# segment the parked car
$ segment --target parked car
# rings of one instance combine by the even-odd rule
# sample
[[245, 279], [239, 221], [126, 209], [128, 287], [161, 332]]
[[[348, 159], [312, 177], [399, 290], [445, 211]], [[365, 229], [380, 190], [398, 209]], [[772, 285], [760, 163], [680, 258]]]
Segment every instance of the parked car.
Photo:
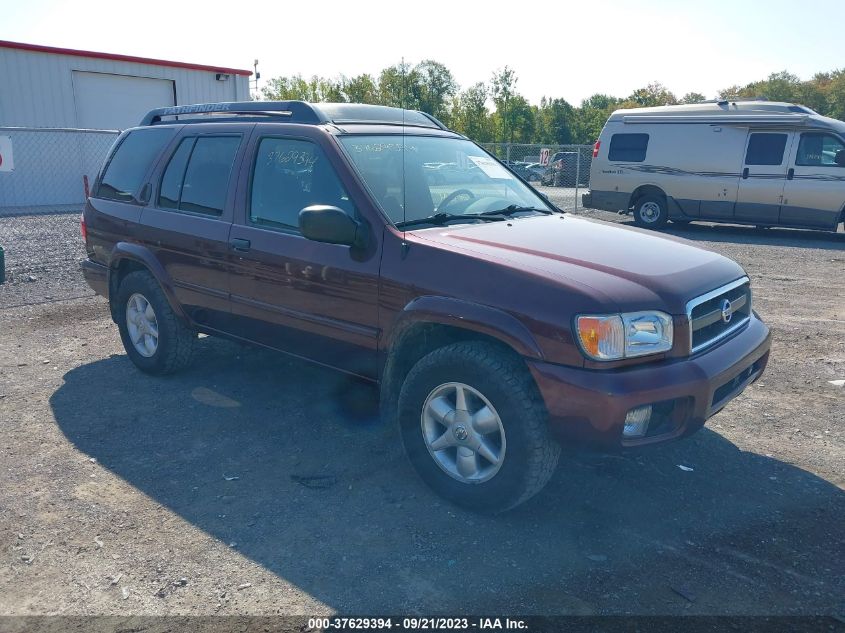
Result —
[[591, 175], [591, 192], [584, 197], [584, 206], [633, 213], [637, 225], [657, 229], [670, 220], [683, 223], [699, 220], [768, 226], [782, 226], [836, 231], [838, 224], [845, 221], [845, 122], [819, 115], [802, 105], [762, 101], [723, 101], [708, 103], [615, 111], [609, 118], [595, 147]]
[[539, 163], [512, 162], [509, 166], [512, 171], [524, 179], [529, 182], [538, 182], [540, 181], [545, 170]]
[[[713, 252], [633, 229], [562, 214], [483, 149], [423, 113], [356, 104], [310, 104], [292, 101], [177, 106], [150, 111], [140, 126], [123, 132], [108, 156], [85, 207], [81, 226], [88, 257], [81, 265], [90, 287], [106, 298], [129, 359], [143, 372], [164, 375], [189, 365], [198, 332], [269, 347], [379, 384], [382, 418], [397, 424], [407, 456], [423, 480], [444, 497], [478, 511], [499, 512], [522, 503], [546, 485], [560, 456], [560, 441], [582, 441], [612, 450], [667, 442], [693, 433], [762, 374], [769, 357], [770, 331], [753, 311], [750, 280], [738, 264]], [[480, 178], [443, 185], [429, 182], [426, 165], [453, 163]]]
[[559, 151], [550, 156], [549, 162], [540, 179], [541, 184], [549, 186], [575, 187], [577, 182], [578, 186], [587, 186], [590, 166], [589, 159], [577, 151]]

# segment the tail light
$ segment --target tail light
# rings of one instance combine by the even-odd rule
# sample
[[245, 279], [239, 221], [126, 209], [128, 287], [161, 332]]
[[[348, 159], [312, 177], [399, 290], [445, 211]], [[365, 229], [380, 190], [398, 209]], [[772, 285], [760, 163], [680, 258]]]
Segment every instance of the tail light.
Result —
[[594, 145], [593, 152], [593, 159], [597, 158], [599, 153], [601, 142], [600, 140], [597, 140]]
[[83, 214], [80, 219], [80, 226], [81, 234], [83, 239], [87, 244], [88, 237], [87, 232], [87, 228], [85, 220], [84, 214]]

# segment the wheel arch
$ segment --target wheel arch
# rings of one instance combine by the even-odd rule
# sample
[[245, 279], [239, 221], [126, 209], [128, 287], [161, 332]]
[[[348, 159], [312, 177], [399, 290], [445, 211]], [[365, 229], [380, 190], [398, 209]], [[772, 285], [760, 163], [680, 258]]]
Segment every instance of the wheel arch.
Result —
[[393, 420], [399, 392], [406, 376], [418, 361], [433, 350], [461, 341], [481, 341], [488, 342], [515, 356], [542, 359], [543, 355], [538, 344], [526, 326], [510, 314], [498, 309], [458, 299], [442, 297], [421, 297], [409, 303], [397, 318], [381, 350], [386, 358], [382, 369], [380, 397], [382, 414]]
[[167, 300], [174, 312], [183, 322], [188, 324], [189, 320], [175, 294], [171, 279], [163, 267], [150, 250], [141, 245], [127, 242], [118, 242], [113, 249], [109, 261], [108, 286], [110, 300], [109, 302], [112, 319], [116, 321], [116, 310], [115, 299], [121, 282], [126, 275], [138, 271], [145, 271], [151, 274], [160, 286]]
[[629, 199], [628, 209], [633, 209], [638, 201], [640, 199], [646, 196], [653, 195], [661, 197], [667, 202], [667, 211], [668, 209], [668, 202], [670, 198], [662, 188], [654, 184], [649, 183], [638, 186], [632, 193]]

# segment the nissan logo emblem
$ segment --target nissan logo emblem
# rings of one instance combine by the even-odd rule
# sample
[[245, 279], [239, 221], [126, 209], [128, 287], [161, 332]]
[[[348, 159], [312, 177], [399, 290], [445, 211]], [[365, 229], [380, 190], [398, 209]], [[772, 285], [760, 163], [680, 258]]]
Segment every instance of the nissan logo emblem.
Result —
[[721, 317], [724, 323], [728, 323], [731, 321], [733, 312], [731, 303], [729, 299], [724, 299], [722, 303], [721, 310]]

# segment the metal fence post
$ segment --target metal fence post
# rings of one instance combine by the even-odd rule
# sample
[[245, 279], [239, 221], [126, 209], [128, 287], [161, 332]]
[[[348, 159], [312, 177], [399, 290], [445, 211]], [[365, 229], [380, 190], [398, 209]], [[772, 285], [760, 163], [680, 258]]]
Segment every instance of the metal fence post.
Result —
[[507, 143], [506, 148], [506, 156], [507, 164], [510, 164], [511, 152], [511, 145]]
[[579, 205], [579, 195], [580, 173], [581, 147], [577, 147], [576, 169], [575, 190], [575, 197], [574, 208], [577, 212]]

